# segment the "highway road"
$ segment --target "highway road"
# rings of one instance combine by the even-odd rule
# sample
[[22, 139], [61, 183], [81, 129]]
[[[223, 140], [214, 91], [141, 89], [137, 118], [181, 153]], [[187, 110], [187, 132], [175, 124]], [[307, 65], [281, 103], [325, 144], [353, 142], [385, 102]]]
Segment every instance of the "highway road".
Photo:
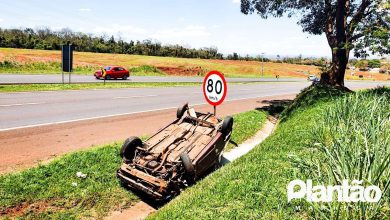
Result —
[[[62, 83], [62, 74], [2, 74], [0, 76], [0, 84], [23, 83]], [[127, 83], [136, 82], [202, 82], [203, 78], [201, 77], [194, 77], [172, 76], [132, 76], [127, 80], [110, 80], [106, 82], [129, 82]], [[282, 78], [278, 79], [272, 78], [262, 78], [227, 78], [227, 82], [272, 82], [279, 81], [284, 82], [301, 81], [305, 81], [305, 79], [295, 78]], [[71, 82], [86, 83], [94, 83], [98, 82], [103, 83], [103, 80], [99, 80], [95, 79], [92, 75], [80, 75], [72, 74], [71, 78]], [[64, 78], [65, 83], [69, 82], [69, 78], [67, 73]]]
[[[186, 102], [190, 102], [190, 105], [204, 104], [205, 102], [200, 86], [194, 86], [192, 87], [141, 88], [117, 89], [75, 90], [65, 91], [29, 92], [5, 93], [0, 93], [0, 131], [43, 125], [114, 116], [166, 109], [175, 108]], [[272, 96], [291, 94], [295, 94], [310, 84], [302, 80], [301, 82], [276, 82], [245, 84], [234, 84], [228, 85], [228, 90], [226, 100], [236, 100]], [[385, 85], [390, 86], [390, 83], [372, 82], [347, 82], [347, 86], [352, 89], [361, 88], [374, 87], [380, 85]]]

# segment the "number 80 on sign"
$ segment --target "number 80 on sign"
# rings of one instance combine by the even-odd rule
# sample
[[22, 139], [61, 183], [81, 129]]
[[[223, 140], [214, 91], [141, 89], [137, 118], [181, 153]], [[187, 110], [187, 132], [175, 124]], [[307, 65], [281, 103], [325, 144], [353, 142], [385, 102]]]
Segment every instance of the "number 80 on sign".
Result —
[[227, 86], [226, 81], [224, 77], [220, 72], [216, 71], [211, 71], [205, 76], [203, 84], [203, 93], [205, 98], [210, 105], [216, 106], [221, 104], [224, 100], [226, 96], [227, 88]]

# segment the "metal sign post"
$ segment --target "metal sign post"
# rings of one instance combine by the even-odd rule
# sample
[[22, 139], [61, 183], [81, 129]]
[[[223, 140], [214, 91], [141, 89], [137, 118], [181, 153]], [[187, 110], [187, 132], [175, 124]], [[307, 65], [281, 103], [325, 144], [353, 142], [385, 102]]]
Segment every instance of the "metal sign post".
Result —
[[[61, 68], [62, 72], [62, 84], [64, 84], [64, 70], [63, 72], [64, 68], [64, 64], [63, 59], [62, 60], [61, 66], [62, 64]], [[63, 55], [63, 50], [62, 48], [61, 53], [62, 58], [63, 58], [64, 54]]]
[[72, 65], [71, 67], [72, 61], [72, 56], [71, 58], [72, 50], [71, 52], [72, 45], [70, 44], [68, 48], [68, 57], [69, 61], [68, 65], [69, 73], [69, 84], [71, 84], [71, 79]]
[[203, 88], [203, 93], [206, 100], [209, 104], [213, 106], [214, 111], [214, 115], [216, 115], [216, 106], [221, 104], [224, 100], [226, 96], [227, 92], [227, 85], [226, 81], [224, 77], [220, 72], [214, 70], [210, 72], [205, 76], [202, 88]]
[[64, 85], [64, 72], [68, 72], [69, 74], [69, 85], [71, 82], [71, 75], [73, 63], [73, 45], [71, 44], [67, 44], [69, 45], [62, 45], [62, 80]]

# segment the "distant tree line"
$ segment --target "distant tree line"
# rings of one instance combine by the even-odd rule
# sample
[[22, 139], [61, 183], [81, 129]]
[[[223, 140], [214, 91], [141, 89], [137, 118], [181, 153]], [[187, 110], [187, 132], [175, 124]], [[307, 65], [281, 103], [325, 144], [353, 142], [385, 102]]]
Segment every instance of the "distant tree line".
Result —
[[[0, 28], [0, 47], [51, 50], [60, 50], [62, 45], [69, 42], [76, 46], [77, 51], [85, 52], [110, 53], [144, 55], [155, 56], [189, 58], [218, 59], [256, 61], [272, 62], [321, 66], [326, 66], [330, 61], [324, 57], [320, 58], [304, 58], [300, 55], [295, 57], [282, 57], [278, 54], [274, 60], [260, 55], [254, 56], [248, 55], [242, 56], [235, 52], [225, 56], [219, 53], [217, 47], [206, 47], [198, 49], [184, 47], [179, 45], [163, 45], [159, 42], [150, 40], [136, 41], [130, 40], [129, 42], [125, 41], [120, 37], [108, 36], [105, 35], [97, 36], [80, 32], [74, 32], [67, 28], [58, 31], [54, 31], [48, 28], [44, 28], [34, 29], [30, 28], [20, 29], [4, 29]], [[364, 60], [359, 63], [360, 66], [379, 67], [378, 61], [370, 61]], [[352, 60], [352, 65], [359, 60]]]
[[357, 68], [363, 69], [374, 68], [380, 68], [382, 65], [380, 60], [378, 59], [369, 59], [371, 60], [363, 59], [359, 60], [355, 59], [351, 59], [350, 62], [351, 65], [356, 67]]
[[155, 42], [151, 40], [137, 41], [125, 41], [118, 37], [117, 39], [113, 36], [109, 37], [104, 35], [100, 36], [96, 36], [79, 32], [74, 32], [66, 28], [59, 31], [53, 31], [48, 28], [33, 29], [29, 28], [23, 29], [0, 29], [0, 47], [51, 50], [60, 50], [62, 45], [69, 42], [74, 45], [77, 51], [87, 52], [110, 53], [145, 55], [155, 56], [191, 58], [214, 59], [223, 59], [223, 55], [219, 53], [216, 47], [206, 47], [198, 49], [184, 47], [179, 45], [163, 45], [159, 42]]
[[242, 56], [235, 52], [231, 53], [233, 54], [229, 54], [225, 57], [224, 58], [228, 60], [237, 60], [254, 61], [262, 61], [267, 62], [272, 61], [269, 58], [263, 57], [259, 55], [255, 56], [250, 56], [248, 53], [246, 56]]
[[281, 63], [297, 64], [304, 65], [311, 65], [323, 67], [329, 64], [329, 60], [327, 58], [323, 57], [319, 58], [311, 57], [305, 57], [305, 58], [301, 55], [294, 57], [287, 57], [281, 58], [280, 55], [277, 55], [277, 57], [276, 62]]

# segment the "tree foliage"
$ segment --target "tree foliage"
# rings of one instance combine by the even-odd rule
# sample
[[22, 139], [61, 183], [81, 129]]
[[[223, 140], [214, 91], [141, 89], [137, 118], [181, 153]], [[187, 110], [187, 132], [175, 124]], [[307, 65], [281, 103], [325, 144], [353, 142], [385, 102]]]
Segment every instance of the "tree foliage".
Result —
[[[347, 5], [346, 20], [346, 28], [344, 31], [347, 36], [350, 44], [345, 46], [355, 50], [355, 57], [367, 56], [369, 51], [373, 54], [379, 54], [381, 55], [390, 53], [389, 36], [390, 38], [390, 2], [386, 0], [346, 0]], [[242, 13], [247, 14], [255, 13], [259, 15], [263, 18], [268, 18], [268, 16], [279, 17], [286, 15], [290, 17], [294, 15], [301, 16], [298, 24], [302, 26], [302, 31], [315, 35], [326, 34], [330, 44], [336, 43], [336, 22], [335, 20], [338, 0], [246, 0], [241, 0], [241, 9]]]
[[382, 55], [390, 53], [390, 47], [389, 43], [390, 33], [390, 5], [389, 0], [241, 0], [241, 13], [248, 14], [255, 13], [266, 19], [268, 16], [279, 17], [285, 15], [290, 16], [297, 15], [299, 18], [298, 24], [301, 26], [303, 31], [315, 35], [325, 34], [332, 53], [332, 62], [328, 71], [324, 72], [321, 76], [321, 82], [327, 84], [338, 86], [344, 86], [344, 78], [350, 51], [353, 50], [356, 57], [366, 57], [369, 53]]

